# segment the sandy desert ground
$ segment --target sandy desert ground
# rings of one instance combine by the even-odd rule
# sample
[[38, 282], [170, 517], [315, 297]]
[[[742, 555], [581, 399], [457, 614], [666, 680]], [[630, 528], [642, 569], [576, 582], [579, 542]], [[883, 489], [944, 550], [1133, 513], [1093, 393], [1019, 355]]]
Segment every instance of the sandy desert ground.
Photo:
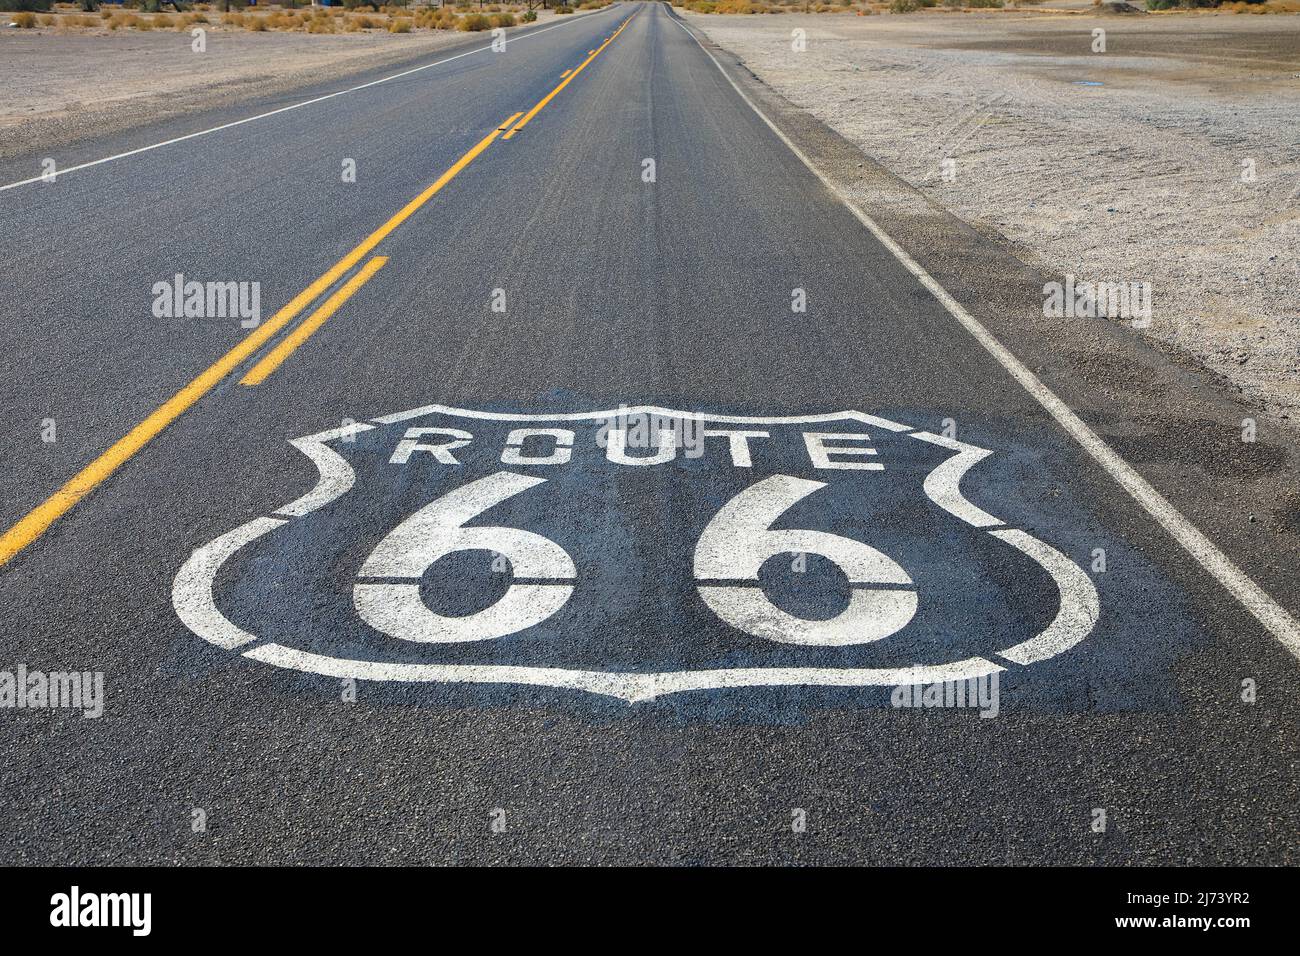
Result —
[[[1027, 258], [1052, 273], [1102, 281], [1151, 281], [1154, 315], [1148, 333], [1192, 353], [1263, 408], [1295, 421], [1300, 408], [1300, 16], [1071, 16], [928, 13], [897, 16], [818, 15], [736, 16], [685, 14], [689, 23], [738, 56], [761, 79], [963, 219], [1018, 243]], [[1106, 52], [1091, 52], [1093, 29], [1106, 30]], [[806, 29], [807, 51], [792, 50], [792, 30]], [[956, 159], [954, 181], [942, 178], [943, 159]]]

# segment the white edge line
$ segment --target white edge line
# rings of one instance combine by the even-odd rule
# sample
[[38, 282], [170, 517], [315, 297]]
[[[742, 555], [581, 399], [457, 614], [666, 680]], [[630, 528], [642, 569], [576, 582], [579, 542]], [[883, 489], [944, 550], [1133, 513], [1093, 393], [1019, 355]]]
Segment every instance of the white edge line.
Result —
[[[337, 97], [362, 90], [423, 71], [473, 54], [492, 50], [490, 46], [467, 51], [453, 56], [349, 88], [214, 127], [63, 169], [57, 169], [51, 182], [71, 173], [154, 150], [195, 138], [218, 132], [315, 104]], [[513, 43], [586, 19], [586, 14], [532, 31], [514, 38]], [[45, 174], [1, 186], [0, 192], [48, 180]], [[620, 4], [613, 4], [603, 10], [612, 10]]]
[[672, 18], [697, 44], [739, 96], [810, 171], [940, 303], [1058, 423], [1164, 529], [1296, 658], [1300, 660], [1300, 623], [1232, 562], [1230, 558], [1203, 534], [1022, 363], [868, 215], [814, 165], [807, 155], [752, 101], [693, 32], [682, 21]]

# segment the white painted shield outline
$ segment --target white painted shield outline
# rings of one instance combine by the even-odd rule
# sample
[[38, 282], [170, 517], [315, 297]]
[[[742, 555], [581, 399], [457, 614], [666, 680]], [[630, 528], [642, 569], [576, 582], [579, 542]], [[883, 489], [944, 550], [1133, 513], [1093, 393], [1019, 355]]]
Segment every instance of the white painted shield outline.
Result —
[[[941, 509], [1008, 544], [1039, 564], [1057, 585], [1060, 605], [1053, 620], [1039, 635], [992, 655], [1020, 666], [1037, 663], [1069, 650], [1090, 635], [1100, 615], [1099, 598], [1091, 579], [1075, 562], [1025, 531], [1009, 527], [962, 497], [959, 484], [966, 472], [992, 451], [856, 411], [807, 416], [749, 417], [683, 412], [655, 406], [637, 406], [597, 412], [541, 415], [495, 413], [431, 405], [291, 440], [292, 445], [311, 459], [319, 471], [318, 483], [306, 494], [267, 517], [259, 517], [197, 549], [179, 571], [173, 586], [173, 604], [182, 622], [198, 636], [223, 649], [234, 650], [261, 639], [235, 626], [215, 605], [214, 581], [222, 565], [246, 545], [339, 499], [353, 487], [356, 477], [349, 463], [327, 444], [334, 439], [432, 414], [505, 422], [548, 422], [615, 419], [642, 415], [740, 425], [799, 425], [853, 420], [955, 451], [923, 480], [923, 492]], [[974, 678], [1002, 671], [1006, 668], [980, 656], [946, 664], [888, 668], [736, 668], [650, 673], [609, 672], [506, 665], [450, 665], [370, 662], [316, 654], [268, 642], [241, 653], [248, 658], [281, 667], [334, 678], [377, 681], [517, 684], [581, 690], [633, 703], [675, 693], [738, 687], [807, 685], [853, 687], [925, 684]]]

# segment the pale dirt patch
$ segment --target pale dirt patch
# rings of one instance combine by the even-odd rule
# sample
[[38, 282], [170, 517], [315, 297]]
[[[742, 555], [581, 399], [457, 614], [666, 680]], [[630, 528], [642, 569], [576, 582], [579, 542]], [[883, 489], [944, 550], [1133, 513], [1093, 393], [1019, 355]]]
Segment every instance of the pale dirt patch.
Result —
[[[0, 158], [34, 150], [53, 149], [89, 135], [115, 131], [184, 113], [280, 92], [325, 79], [344, 79], [350, 74], [407, 60], [475, 38], [487, 45], [491, 35], [449, 31], [418, 31], [407, 34], [367, 32], [330, 35], [295, 32], [246, 32], [199, 24], [208, 28], [206, 53], [192, 52], [190, 33], [173, 30], [100, 32], [0, 29]], [[539, 11], [539, 24], [556, 16], [548, 11]]]
[[[1155, 318], [1148, 333], [1192, 353], [1265, 409], [1293, 419], [1300, 414], [1300, 16], [1107, 17], [932, 14], [909, 16], [686, 16], [689, 24], [741, 58], [757, 76], [939, 203], [984, 231], [1004, 235], [1026, 251], [1026, 258], [1049, 273], [1099, 281], [1152, 281]], [[1107, 30], [1107, 53], [1091, 53], [1093, 27]], [[792, 51], [791, 30], [807, 30], [807, 51]], [[941, 160], [956, 159], [956, 181], [942, 182]], [[1243, 160], [1254, 159], [1256, 182], [1242, 182]]]

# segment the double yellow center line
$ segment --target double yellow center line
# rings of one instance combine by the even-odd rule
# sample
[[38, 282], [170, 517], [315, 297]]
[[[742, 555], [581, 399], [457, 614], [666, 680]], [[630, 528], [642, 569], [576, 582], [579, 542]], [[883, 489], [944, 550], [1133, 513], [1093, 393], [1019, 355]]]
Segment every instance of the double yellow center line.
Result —
[[269, 353], [258, 362], [241, 380], [241, 384], [249, 386], [258, 384], [268, 376], [295, 350], [304, 342], [359, 288], [387, 263], [388, 257], [376, 256], [371, 259], [342, 287], [329, 297], [323, 305], [294, 329]]
[[589, 53], [586, 59], [576, 68], [565, 74], [561, 82], [520, 119], [503, 137], [506, 141], [510, 139], [521, 130], [597, 56], [616, 39], [621, 32], [626, 28], [636, 13], [625, 20], [620, 27], [597, 48]]
[[[633, 13], [604, 43], [526, 114], [516, 113], [468, 151], [440, 177], [247, 337], [184, 387], [0, 537], [0, 566], [4, 565], [198, 401], [266, 345], [279, 332], [352, 270], [355, 266], [490, 146], [504, 131], [508, 140], [550, 102], [582, 69], [614, 40], [637, 14]], [[375, 256], [245, 375], [241, 384], [252, 386], [264, 380], [324, 323], [360, 287], [387, 263], [387, 257]]]

